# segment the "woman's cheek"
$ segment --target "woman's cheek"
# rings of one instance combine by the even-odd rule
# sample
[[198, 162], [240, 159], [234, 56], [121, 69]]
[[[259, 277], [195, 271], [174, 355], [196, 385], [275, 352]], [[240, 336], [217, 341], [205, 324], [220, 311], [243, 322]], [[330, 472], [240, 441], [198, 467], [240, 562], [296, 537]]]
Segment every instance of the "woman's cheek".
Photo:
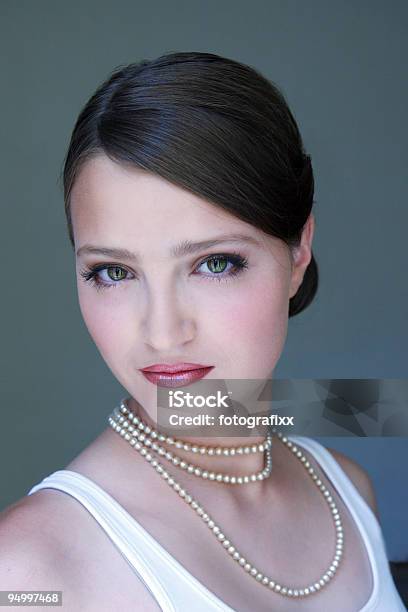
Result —
[[246, 293], [237, 302], [228, 319], [227, 330], [224, 340], [229, 343], [231, 354], [235, 360], [235, 368], [241, 373], [236, 377], [259, 378], [267, 378], [275, 367], [283, 349], [287, 333], [288, 317], [288, 300], [286, 282], [279, 286], [277, 282], [271, 287], [260, 286], [250, 294]]
[[[79, 304], [82, 316], [89, 333], [103, 357], [108, 364], [117, 356], [120, 360], [121, 353], [126, 353], [126, 342], [130, 342], [131, 336], [127, 322], [126, 315], [123, 310], [113, 306], [111, 300], [107, 301], [103, 301], [103, 297], [99, 296], [99, 301], [93, 298], [87, 292], [83, 291], [79, 296]], [[117, 289], [109, 289], [114, 292]]]

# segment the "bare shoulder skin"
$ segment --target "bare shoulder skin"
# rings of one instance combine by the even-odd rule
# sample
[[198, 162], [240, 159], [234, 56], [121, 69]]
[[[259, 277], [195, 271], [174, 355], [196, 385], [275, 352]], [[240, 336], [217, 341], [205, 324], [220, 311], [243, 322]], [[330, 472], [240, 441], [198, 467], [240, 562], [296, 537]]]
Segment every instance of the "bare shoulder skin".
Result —
[[[95, 521], [73, 498], [58, 491], [47, 489], [22, 498], [4, 510], [0, 515], [0, 582], [2, 590], [62, 590], [63, 609], [74, 612], [82, 610], [91, 612], [125, 610], [129, 610], [129, 596], [133, 598], [132, 611], [158, 612], [159, 608], [142, 582], [133, 574], [108, 538], [101, 532], [100, 542], [106, 546], [89, 552], [85, 559], [83, 554], [84, 526]], [[116, 584], [114, 603], [105, 589], [100, 587], [104, 584]], [[132, 584], [132, 593], [121, 590], [124, 575]], [[101, 561], [106, 554], [110, 560], [108, 566]], [[49, 606], [40, 606], [35, 608], [49, 610]], [[91, 537], [89, 541], [90, 548], [93, 541]]]

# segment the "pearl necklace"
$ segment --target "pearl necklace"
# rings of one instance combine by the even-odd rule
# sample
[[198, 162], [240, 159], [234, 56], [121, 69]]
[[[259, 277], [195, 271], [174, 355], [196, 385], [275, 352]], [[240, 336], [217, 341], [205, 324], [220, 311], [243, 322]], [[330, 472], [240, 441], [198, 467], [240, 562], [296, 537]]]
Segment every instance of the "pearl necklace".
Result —
[[174, 445], [176, 448], [200, 454], [217, 455], [232, 456], [236, 454], [246, 454], [258, 452], [262, 452], [266, 449], [266, 445], [271, 446], [271, 441], [270, 436], [262, 443], [253, 445], [234, 447], [218, 447], [191, 445], [182, 441], [169, 436], [165, 436], [153, 428], [146, 425], [142, 419], [129, 410], [124, 399], [120, 402], [120, 411], [124, 414], [129, 415], [138, 428], [159, 441], [168, 443], [170, 445]]
[[[285, 436], [280, 432], [276, 433], [279, 438], [294, 454], [301, 462], [322, 494], [332, 513], [336, 532], [336, 539], [335, 554], [328, 570], [316, 582], [305, 587], [290, 587], [280, 584], [261, 572], [243, 556], [221, 530], [209, 514], [205, 510], [173, 477], [144, 445], [145, 440], [140, 441], [129, 433], [130, 422], [122, 415], [118, 416], [118, 412], [114, 411], [108, 418], [109, 425], [134, 447], [167, 483], [197, 514], [204, 522], [219, 542], [227, 551], [231, 558], [259, 583], [279, 594], [291, 598], [305, 597], [311, 595], [327, 585], [334, 576], [339, 566], [343, 553], [343, 527], [337, 507], [329, 491], [319, 478], [305, 455]], [[125, 408], [122, 401], [121, 412]], [[274, 427], [271, 431], [276, 432]]]
[[[219, 472], [214, 472], [202, 469], [195, 465], [185, 461], [177, 455], [167, 450], [154, 441], [156, 439], [167, 441], [171, 439], [177, 448], [188, 446], [178, 440], [174, 440], [161, 434], [156, 430], [148, 426], [138, 417], [130, 411], [122, 400], [120, 407], [120, 412], [116, 407], [111, 416], [124, 427], [126, 427], [129, 434], [134, 437], [145, 446], [149, 447], [165, 458], [189, 473], [201, 478], [231, 484], [245, 484], [269, 477], [272, 467], [272, 460], [270, 451], [272, 443], [272, 438], [269, 433], [265, 442], [258, 445], [243, 447], [235, 447], [241, 450], [247, 449], [251, 452], [257, 452], [258, 448], [262, 448], [265, 453], [265, 465], [263, 469], [256, 473], [248, 475], [241, 475], [237, 476]], [[197, 448], [202, 448], [208, 451], [211, 447], [197, 447], [193, 446], [190, 452], [197, 452]], [[217, 455], [222, 454], [216, 451], [223, 449], [212, 447], [214, 451], [211, 455]], [[234, 448], [230, 446], [229, 450], [230, 454]], [[137, 424], [136, 429], [131, 423]]]

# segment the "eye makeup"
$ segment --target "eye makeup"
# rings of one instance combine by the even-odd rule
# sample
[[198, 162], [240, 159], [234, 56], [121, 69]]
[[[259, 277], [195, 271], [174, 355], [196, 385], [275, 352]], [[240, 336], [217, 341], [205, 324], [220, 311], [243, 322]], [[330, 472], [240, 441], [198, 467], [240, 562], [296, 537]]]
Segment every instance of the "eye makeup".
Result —
[[[125, 277], [126, 275], [133, 274], [121, 265], [114, 263], [103, 263], [90, 266], [87, 265], [80, 270], [80, 276], [87, 282], [99, 290], [118, 286], [126, 280], [132, 280]], [[196, 270], [207, 264], [215, 262], [215, 268], [219, 268], [220, 261], [222, 268], [223, 264], [232, 264], [228, 271], [224, 273], [224, 268], [221, 272], [217, 271], [212, 274], [202, 274], [196, 271], [192, 274], [200, 276], [207, 280], [220, 282], [227, 281], [243, 272], [248, 266], [248, 260], [236, 251], [231, 253], [224, 253], [214, 254], [207, 257], [197, 266]], [[111, 282], [101, 279], [100, 273], [106, 271]], [[113, 278], [108, 272], [113, 270], [117, 276], [121, 276], [121, 278]]]

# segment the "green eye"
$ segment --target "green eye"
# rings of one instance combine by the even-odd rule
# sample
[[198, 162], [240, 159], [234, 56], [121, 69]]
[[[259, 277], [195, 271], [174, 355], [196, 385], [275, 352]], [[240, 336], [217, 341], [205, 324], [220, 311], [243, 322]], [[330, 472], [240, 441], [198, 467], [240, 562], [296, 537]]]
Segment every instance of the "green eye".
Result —
[[114, 281], [118, 281], [122, 280], [127, 277], [126, 276], [126, 272], [127, 273], [123, 268], [117, 266], [113, 267], [108, 267], [106, 268], [109, 278]]
[[[224, 257], [213, 257], [206, 262], [211, 272], [218, 273], [222, 273], [225, 269], [228, 263], [226, 258]], [[214, 266], [212, 266], [212, 265], [210, 265], [216, 262]]]

